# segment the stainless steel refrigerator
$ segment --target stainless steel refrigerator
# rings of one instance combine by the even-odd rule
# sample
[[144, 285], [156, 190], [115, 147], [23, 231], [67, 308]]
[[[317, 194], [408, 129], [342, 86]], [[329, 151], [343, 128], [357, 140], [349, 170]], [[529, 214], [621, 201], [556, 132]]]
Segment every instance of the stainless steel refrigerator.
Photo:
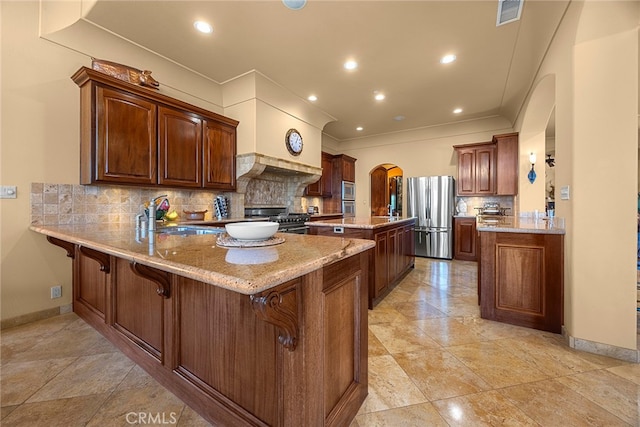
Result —
[[415, 256], [449, 259], [453, 259], [453, 224], [455, 189], [455, 179], [450, 176], [431, 176], [429, 177], [415, 177], [407, 178], [407, 200], [408, 216], [417, 218], [415, 228]]

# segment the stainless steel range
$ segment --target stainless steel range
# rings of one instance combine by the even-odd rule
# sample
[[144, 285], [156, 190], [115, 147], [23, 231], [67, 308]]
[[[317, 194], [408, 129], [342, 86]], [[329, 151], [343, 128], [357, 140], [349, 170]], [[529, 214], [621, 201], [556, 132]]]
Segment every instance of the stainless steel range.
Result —
[[308, 226], [303, 225], [310, 220], [310, 215], [306, 213], [289, 213], [287, 207], [262, 207], [260, 208], [245, 208], [245, 218], [268, 218], [268, 220], [279, 223], [279, 227], [278, 231], [287, 233], [304, 234], [308, 234]]

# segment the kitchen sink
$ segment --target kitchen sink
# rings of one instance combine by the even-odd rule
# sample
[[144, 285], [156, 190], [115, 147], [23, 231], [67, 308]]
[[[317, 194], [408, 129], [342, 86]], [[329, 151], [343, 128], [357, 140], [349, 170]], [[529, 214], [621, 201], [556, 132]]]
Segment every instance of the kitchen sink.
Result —
[[160, 228], [155, 231], [156, 234], [171, 235], [182, 235], [180, 236], [196, 235], [219, 234], [224, 232], [225, 228], [215, 227], [191, 226], [170, 226]]

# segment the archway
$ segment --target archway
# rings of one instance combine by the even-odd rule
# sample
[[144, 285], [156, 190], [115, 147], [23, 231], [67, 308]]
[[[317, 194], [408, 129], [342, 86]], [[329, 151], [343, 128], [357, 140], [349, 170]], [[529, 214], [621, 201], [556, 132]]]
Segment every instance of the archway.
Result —
[[402, 180], [403, 182], [403, 170], [398, 166], [394, 164], [382, 164], [375, 167], [370, 173], [370, 184], [371, 216], [381, 216], [388, 215], [391, 206], [393, 212], [402, 215], [403, 193]]

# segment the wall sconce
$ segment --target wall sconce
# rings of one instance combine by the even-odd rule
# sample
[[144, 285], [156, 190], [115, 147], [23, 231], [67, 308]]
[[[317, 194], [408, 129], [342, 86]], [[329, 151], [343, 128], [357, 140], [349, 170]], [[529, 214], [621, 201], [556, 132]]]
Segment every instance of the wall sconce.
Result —
[[528, 174], [528, 179], [532, 185], [535, 181], [536, 177], [536, 173], [534, 169], [534, 167], [536, 160], [536, 154], [532, 152], [531, 151], [529, 158], [531, 165], [531, 169]]

